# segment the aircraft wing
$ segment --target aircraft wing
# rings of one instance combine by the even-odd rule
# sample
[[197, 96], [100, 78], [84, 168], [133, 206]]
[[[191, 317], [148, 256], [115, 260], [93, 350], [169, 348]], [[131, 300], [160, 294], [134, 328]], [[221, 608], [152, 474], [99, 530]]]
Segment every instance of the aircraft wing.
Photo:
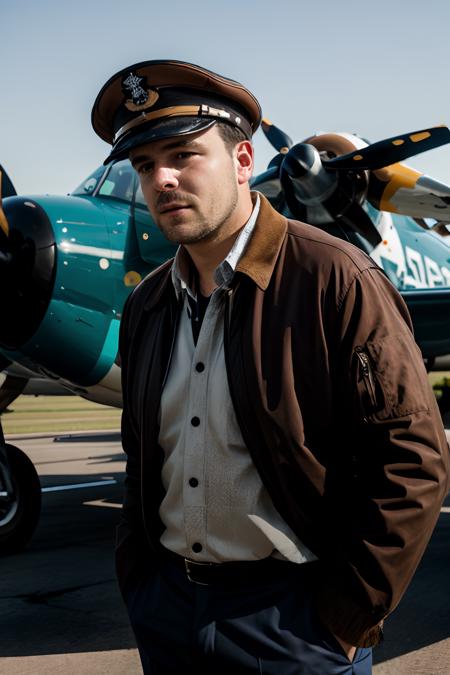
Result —
[[11, 362], [0, 353], [0, 413], [2, 412], [21, 394], [27, 383], [27, 378], [19, 376], [19, 377], [12, 376], [8, 374], [6, 369], [11, 365]]
[[6, 409], [16, 398], [22, 394], [39, 395], [74, 395], [74, 393], [53, 380], [38, 375], [32, 371], [18, 364], [9, 362], [0, 353], [0, 413]]

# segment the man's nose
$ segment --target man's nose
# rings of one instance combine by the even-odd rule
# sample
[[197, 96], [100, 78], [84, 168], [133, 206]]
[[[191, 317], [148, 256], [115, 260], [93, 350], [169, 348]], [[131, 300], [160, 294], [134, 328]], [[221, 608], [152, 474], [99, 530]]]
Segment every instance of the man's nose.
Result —
[[166, 191], [176, 189], [178, 186], [178, 182], [177, 173], [175, 170], [168, 167], [161, 166], [155, 168], [154, 175], [154, 184], [156, 189], [160, 191]]

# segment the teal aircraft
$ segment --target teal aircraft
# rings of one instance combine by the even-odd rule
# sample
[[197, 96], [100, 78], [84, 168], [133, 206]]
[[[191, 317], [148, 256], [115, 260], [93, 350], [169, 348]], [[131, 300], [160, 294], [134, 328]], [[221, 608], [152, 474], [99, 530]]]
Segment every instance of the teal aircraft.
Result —
[[[164, 239], [147, 210], [136, 174], [127, 159], [98, 168], [67, 197], [17, 196], [9, 178], [0, 166], [4, 200], [0, 204], [0, 403], [9, 403], [23, 390], [27, 377], [10, 377], [8, 368], [19, 365], [39, 378], [43, 376], [88, 399], [113, 406], [121, 407], [120, 368], [117, 358], [118, 335], [122, 308], [128, 295], [144, 276], [174, 253], [174, 246]], [[418, 342], [430, 368], [435, 358], [450, 352], [450, 249], [447, 225], [450, 221], [450, 188], [402, 164], [404, 159], [450, 142], [450, 131], [445, 127], [436, 127], [395, 137], [371, 145], [353, 134], [319, 133], [294, 146], [286, 134], [264, 119], [263, 130], [277, 152], [266, 171], [253, 179], [253, 187], [266, 195], [279, 212], [301, 219], [356, 244], [372, 256], [402, 293], [412, 312]], [[0, 424], [0, 552], [18, 551], [30, 538], [38, 522], [40, 506], [40, 483], [30, 459], [21, 451], [4, 440]]]

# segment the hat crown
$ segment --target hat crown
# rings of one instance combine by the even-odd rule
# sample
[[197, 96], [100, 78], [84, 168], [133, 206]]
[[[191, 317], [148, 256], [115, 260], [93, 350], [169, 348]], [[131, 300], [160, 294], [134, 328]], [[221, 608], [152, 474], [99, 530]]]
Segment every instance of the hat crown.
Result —
[[[158, 137], [157, 128], [163, 134], [164, 121], [170, 118], [180, 118], [179, 133], [189, 133], [189, 121], [196, 117], [204, 121], [203, 127], [211, 126], [212, 121], [220, 119], [238, 127], [250, 138], [259, 125], [261, 118], [261, 109], [257, 100], [251, 92], [238, 82], [191, 63], [171, 60], [152, 60], [135, 64], [123, 69], [110, 78], [99, 92], [92, 110], [92, 122], [95, 132], [104, 140], [113, 145], [113, 155], [125, 141], [129, 151], [132, 136], [139, 134], [141, 139], [143, 129], [152, 129], [151, 141]], [[175, 136], [177, 126], [172, 123], [170, 132]], [[200, 126], [197, 119], [195, 130]]]

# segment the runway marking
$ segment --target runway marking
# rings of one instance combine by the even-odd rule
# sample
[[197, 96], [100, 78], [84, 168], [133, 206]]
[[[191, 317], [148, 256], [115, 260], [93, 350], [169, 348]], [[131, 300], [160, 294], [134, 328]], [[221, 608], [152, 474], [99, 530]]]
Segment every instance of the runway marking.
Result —
[[117, 480], [111, 479], [112, 480], [107, 480], [87, 482], [83, 483], [71, 484], [56, 486], [46, 487], [42, 488], [41, 493], [49, 492], [53, 492], [69, 490], [80, 489], [90, 487], [109, 485], [117, 484]]
[[117, 508], [122, 508], [122, 504], [106, 502], [105, 499], [98, 499], [100, 500], [95, 500], [83, 502], [83, 505], [100, 506], [104, 507]]

